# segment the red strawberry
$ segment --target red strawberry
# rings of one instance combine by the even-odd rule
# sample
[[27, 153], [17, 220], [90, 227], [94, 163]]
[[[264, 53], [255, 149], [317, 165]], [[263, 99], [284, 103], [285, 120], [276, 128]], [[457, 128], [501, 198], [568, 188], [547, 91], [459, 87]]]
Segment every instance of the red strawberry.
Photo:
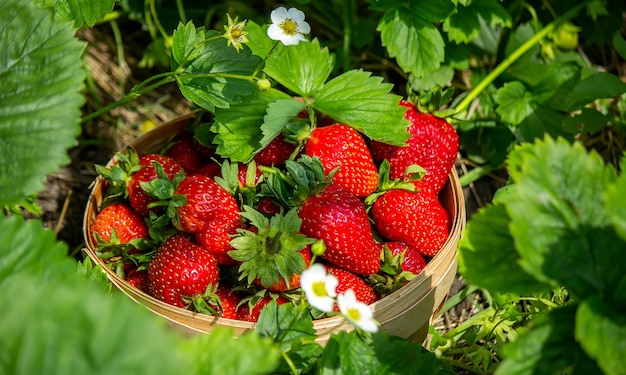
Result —
[[196, 242], [215, 257], [218, 263], [218, 264], [228, 266], [236, 264], [235, 260], [231, 258], [228, 254], [229, 251], [234, 250], [230, 243], [231, 239], [237, 232], [238, 225], [228, 226], [218, 220], [213, 220], [201, 231], [195, 234]]
[[352, 194], [334, 185], [330, 185], [319, 194], [309, 197], [300, 208], [299, 216], [303, 219], [301, 231], [309, 237], [323, 240], [327, 248], [321, 257], [342, 268], [361, 275], [368, 275], [377, 273], [380, 268], [380, 253], [375, 242], [364, 203]]
[[440, 203], [437, 196], [432, 191], [422, 191], [416, 192], [400, 189], [394, 189], [386, 192], [378, 198], [372, 207], [371, 212], [373, 221], [380, 235], [392, 241], [399, 241], [414, 246], [423, 256], [434, 256], [441, 248], [447, 239], [450, 228], [450, 217]]
[[240, 220], [239, 210], [237, 202], [230, 193], [214, 181], [212, 178], [200, 175], [192, 175], [181, 181], [176, 190], [176, 195], [180, 195], [185, 196], [186, 200], [185, 204], [176, 208], [178, 215], [178, 221], [175, 226], [180, 230], [191, 233], [198, 233], [204, 230], [213, 222], [222, 225], [227, 228], [231, 228], [238, 225]]
[[415, 275], [419, 274], [427, 265], [426, 261], [423, 256], [419, 253], [415, 247], [401, 242], [387, 242], [379, 245], [381, 249], [385, 246], [391, 251], [391, 255], [395, 257], [403, 254], [403, 262], [400, 264], [402, 271], [410, 272]]
[[261, 198], [257, 204], [257, 210], [267, 215], [272, 216], [280, 212], [281, 208], [281, 207], [270, 198]]
[[221, 166], [218, 164], [214, 162], [210, 162], [210, 163], [205, 164], [200, 167], [196, 170], [194, 174], [198, 174], [213, 178], [221, 175]]
[[219, 299], [219, 305], [217, 302], [209, 301], [208, 304], [217, 312], [219, 317], [223, 318], [232, 319], [238, 319], [237, 315], [237, 308], [242, 299], [241, 300], [241, 296], [230, 288], [220, 284], [214, 294], [215, 299]]
[[[254, 164], [239, 164], [238, 167], [238, 179], [239, 183], [243, 188], [248, 187], [252, 188], [257, 186], [262, 175], [262, 171]], [[254, 166], [254, 174], [248, 172], [249, 166]], [[250, 175], [247, 174], [250, 173]]]
[[127, 283], [143, 292], [148, 292], [148, 275], [147, 270], [144, 269], [142, 270], [133, 269], [127, 272], [125, 276], [125, 280]]
[[158, 249], [154, 255], [148, 267], [148, 290], [152, 296], [171, 305], [184, 308], [192, 304], [194, 300], [205, 298], [210, 286], [216, 286], [219, 280], [219, 271], [217, 263], [214, 257], [201, 247], [193, 242], [189, 236], [183, 233], [178, 233], [165, 241]]
[[94, 240], [98, 239], [106, 243], [111, 242], [112, 233], [115, 231], [118, 244], [124, 244], [136, 239], [149, 239], [149, 235], [148, 228], [142, 216], [137, 213], [127, 203], [112, 203], [98, 212], [92, 224], [91, 228]]
[[258, 165], [271, 166], [281, 166], [289, 159], [291, 155], [296, 149], [296, 145], [285, 141], [284, 134], [280, 133], [277, 137], [272, 140], [268, 145], [255, 154], [253, 158]]
[[263, 308], [274, 299], [275, 299], [278, 304], [279, 305], [290, 302], [286, 297], [280, 296], [274, 298], [269, 295], [265, 295], [256, 301], [258, 302], [251, 305], [250, 303], [242, 305], [239, 309], [237, 313], [237, 319], [239, 320], [251, 322], [257, 322]]
[[[374, 292], [373, 288], [366, 282], [354, 273], [348, 271], [338, 267], [327, 265], [325, 267], [327, 272], [337, 278], [338, 282], [336, 290], [337, 295], [342, 294], [351, 288], [354, 292], [357, 300], [368, 305], [374, 303], [378, 298]], [[335, 305], [334, 310], [339, 312], [339, 308]]]
[[195, 173], [204, 164], [202, 156], [198, 149], [194, 140], [189, 134], [176, 141], [169, 147], [165, 153], [165, 155], [171, 158], [180, 164], [183, 169], [184, 169], [185, 173], [189, 175]]
[[327, 175], [335, 168], [339, 168], [333, 178], [332, 183], [359, 197], [367, 196], [376, 190], [378, 183], [378, 171], [372, 160], [372, 156], [361, 134], [349, 126], [337, 123], [329, 126], [314, 129], [305, 146], [305, 153], [311, 157], [318, 156], [321, 160]]
[[459, 145], [458, 135], [452, 126], [445, 120], [426, 113], [421, 112], [411, 103], [402, 100], [400, 104], [407, 107], [405, 118], [412, 123], [407, 129], [411, 134], [405, 147], [394, 146], [375, 141], [371, 145], [372, 154], [377, 161], [388, 160], [390, 164], [390, 179], [404, 179], [405, 169], [411, 165], [417, 164], [426, 169], [427, 173], [416, 185], [421, 189], [430, 190], [437, 193], [442, 189], [455, 162]]
[[166, 156], [158, 154], [149, 154], [140, 156], [139, 165], [144, 167], [132, 174], [127, 184], [128, 194], [128, 198], [132, 207], [140, 214], [144, 216], [148, 216], [150, 210], [148, 207], [149, 204], [157, 201], [158, 199], [148, 194], [141, 186], [142, 182], [148, 183], [158, 178], [157, 171], [153, 163], [158, 163], [163, 169], [168, 179], [173, 179], [177, 173], [184, 173], [182, 166], [172, 159]]

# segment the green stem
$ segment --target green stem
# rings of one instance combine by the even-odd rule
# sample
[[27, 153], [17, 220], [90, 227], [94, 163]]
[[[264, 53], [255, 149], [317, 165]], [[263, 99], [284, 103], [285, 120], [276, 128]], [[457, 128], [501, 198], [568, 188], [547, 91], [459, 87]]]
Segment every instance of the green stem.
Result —
[[259, 72], [264, 65], [267, 60], [272, 54], [276, 48], [280, 41], [275, 41], [274, 45], [271, 48], [263, 59], [259, 64], [255, 70], [252, 75], [252, 77], [256, 77]]
[[179, 17], [182, 23], [185, 24], [187, 23], [187, 19], [184, 6], [182, 3], [182, 0], [176, 0], [176, 4], [178, 13], [179, 13]]
[[152, 77], [141, 83], [137, 85], [126, 95], [120, 99], [103, 107], [92, 113], [84, 117], [81, 121], [82, 124], [112, 110], [113, 109], [126, 104], [136, 99], [142, 95], [164, 84], [169, 83], [174, 81], [174, 77], [171, 72], [169, 75], [157, 82], [151, 85], [146, 86], [146, 82], [153, 80]]
[[350, 50], [352, 35], [352, 26], [353, 20], [352, 18], [355, 13], [355, 6], [353, 0], [344, 0], [342, 3], [343, 33], [343, 52], [342, 50], [343, 70], [344, 72], [349, 70], [350, 66]]
[[505, 59], [481, 81], [478, 85], [474, 87], [462, 101], [455, 108], [457, 114], [465, 111], [476, 97], [484, 90], [499, 76], [532, 47], [558, 27], [562, 23], [574, 17], [586, 4], [582, 3], [571, 9], [562, 16], [546, 26], [532, 37], [525, 42], [519, 47], [509, 56]]
[[111, 20], [110, 23], [111, 28], [114, 35], [114, 39], [115, 41], [117, 54], [119, 75], [120, 75], [118, 84], [119, 96], [125, 95], [125, 85], [126, 77], [124, 73], [125, 70], [124, 67], [125, 56], [123, 43], [121, 33], [118, 24], [115, 20]]
[[169, 35], [165, 30], [159, 20], [155, 5], [155, 0], [150, 0], [150, 10], [156, 26], [161, 35], [165, 40]]

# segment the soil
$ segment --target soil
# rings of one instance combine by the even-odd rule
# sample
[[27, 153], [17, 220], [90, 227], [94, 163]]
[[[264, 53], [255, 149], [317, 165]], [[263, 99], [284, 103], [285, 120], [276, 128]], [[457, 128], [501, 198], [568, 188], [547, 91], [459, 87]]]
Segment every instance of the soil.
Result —
[[[38, 203], [43, 212], [42, 219], [47, 227], [55, 230], [59, 240], [68, 244], [71, 255], [79, 259], [83, 256], [81, 250], [84, 246], [82, 225], [85, 207], [89, 197], [91, 184], [96, 177], [94, 164], [104, 164], [121, 148], [141, 134], [146, 124], [162, 124], [187, 112], [194, 106], [184, 99], [175, 85], [171, 84], [158, 89], [83, 125], [83, 131], [76, 146], [68, 151], [72, 162], [57, 173], [47, 176], [45, 188], [38, 197]], [[123, 52], [123, 61], [117, 60], [121, 53], [116, 50], [116, 43], [108, 26], [102, 25], [86, 31], [80, 31], [78, 37], [87, 43], [86, 62], [91, 78], [86, 94], [87, 100], [83, 108], [84, 116], [118, 99], [134, 85], [153, 74], [155, 69], [139, 67], [142, 48], [126, 48]], [[490, 202], [496, 190], [505, 183], [505, 177], [501, 175], [490, 175], [464, 189], [465, 202], [468, 219], [481, 207]], [[434, 322], [437, 328], [445, 331], [461, 323], [475, 312], [474, 302], [478, 296], [466, 300], [444, 314]], [[143, 31], [126, 24], [124, 38], [124, 46], [146, 46], [149, 40]], [[472, 168], [469, 162], [459, 157], [456, 164], [457, 172], [462, 175]], [[463, 279], [459, 276], [453, 285], [450, 296], [465, 287]]]

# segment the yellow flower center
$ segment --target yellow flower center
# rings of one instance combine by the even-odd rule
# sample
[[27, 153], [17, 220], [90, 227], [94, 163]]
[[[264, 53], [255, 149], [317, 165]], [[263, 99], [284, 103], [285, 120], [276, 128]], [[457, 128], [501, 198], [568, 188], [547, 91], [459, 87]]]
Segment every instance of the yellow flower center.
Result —
[[239, 39], [242, 35], [242, 30], [238, 28], [232, 28], [230, 32], [231, 38], [235, 39]]
[[297, 23], [290, 19], [284, 19], [286, 20], [279, 25], [283, 32], [287, 35], [294, 36], [297, 32]]
[[317, 281], [312, 284], [312, 289], [315, 295], [319, 297], [327, 297], [328, 295], [325, 284], [323, 281]]
[[358, 322], [360, 318], [360, 313], [358, 309], [354, 309], [354, 308], [352, 309], [348, 309], [348, 311], [346, 313], [347, 317], [353, 321]]

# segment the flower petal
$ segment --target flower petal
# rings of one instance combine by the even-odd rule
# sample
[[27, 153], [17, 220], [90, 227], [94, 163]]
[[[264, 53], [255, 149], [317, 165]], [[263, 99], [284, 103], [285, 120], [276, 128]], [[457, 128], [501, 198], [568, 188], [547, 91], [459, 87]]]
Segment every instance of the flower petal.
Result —
[[268, 27], [267, 32], [267, 34], [270, 39], [275, 40], [279, 40], [280, 42], [284, 36], [284, 34], [278, 25], [274, 24], [272, 24]]
[[310, 25], [307, 22], [303, 21], [298, 23], [298, 32], [302, 34], [309, 34], [311, 31]]
[[305, 18], [305, 14], [303, 11], [296, 9], [298, 8], [291, 7], [286, 13], [287, 18], [289, 18], [293, 21], [297, 23], [303, 22]]

